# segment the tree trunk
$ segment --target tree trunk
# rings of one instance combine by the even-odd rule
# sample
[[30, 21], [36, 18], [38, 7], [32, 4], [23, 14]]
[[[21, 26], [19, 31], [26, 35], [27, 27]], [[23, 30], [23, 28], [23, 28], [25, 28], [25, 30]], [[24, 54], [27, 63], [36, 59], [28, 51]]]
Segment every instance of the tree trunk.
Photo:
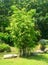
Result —
[[22, 56], [26, 56], [26, 48], [21, 50], [23, 50], [23, 52]]
[[20, 54], [20, 58], [22, 55], [22, 49], [19, 50]]

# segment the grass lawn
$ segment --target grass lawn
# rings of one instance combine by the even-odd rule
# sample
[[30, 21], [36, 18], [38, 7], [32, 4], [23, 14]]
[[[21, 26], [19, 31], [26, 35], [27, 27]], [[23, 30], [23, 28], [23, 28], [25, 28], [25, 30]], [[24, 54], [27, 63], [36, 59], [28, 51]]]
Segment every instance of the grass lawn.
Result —
[[0, 65], [48, 65], [48, 54], [41, 54], [43, 55], [34, 56], [26, 58], [19, 58], [19, 57], [11, 59], [3, 59], [1, 56], [4, 54], [0, 54]]

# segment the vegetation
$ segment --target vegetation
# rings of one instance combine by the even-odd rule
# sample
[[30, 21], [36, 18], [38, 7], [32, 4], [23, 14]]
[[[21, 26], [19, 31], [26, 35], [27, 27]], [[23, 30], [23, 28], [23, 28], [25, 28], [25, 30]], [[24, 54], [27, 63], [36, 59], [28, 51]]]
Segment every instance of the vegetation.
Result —
[[1, 44], [0, 45], [0, 52], [10, 52], [11, 51], [10, 46], [4, 43], [3, 43]]
[[[3, 65], [21, 65], [19, 64], [24, 65], [41, 65], [39, 64], [44, 65], [48, 65], [48, 54], [44, 54], [42, 55], [34, 56], [26, 58], [19, 58], [7, 59], [1, 59], [1, 58], [0, 56], [1, 61], [0, 59], [0, 64]], [[1, 53], [0, 55], [1, 56]], [[2, 53], [2, 55], [3, 55], [3, 54]]]
[[[45, 40], [47, 40], [48, 41], [48, 0], [0, 0], [0, 52], [3, 52], [6, 51], [7, 52], [12, 50], [10, 50], [10, 45], [11, 47], [17, 47], [19, 49], [20, 56], [29, 56], [32, 51], [32, 49], [37, 46], [36, 45], [41, 44], [41, 48], [40, 49], [41, 49], [41, 51], [44, 51], [46, 49], [45, 44], [47, 46], [48, 45], [48, 42], [46, 43], [46, 41]], [[42, 62], [42, 65], [48, 65], [48, 63], [47, 63], [48, 54], [47, 57], [45, 57], [46, 56], [46, 54], [40, 55], [39, 56], [38, 55], [37, 56], [34, 56], [30, 60], [29, 59], [28, 60], [24, 58], [24, 59], [23, 58], [19, 58], [19, 62], [18, 62], [18, 59], [16, 61], [13, 61], [14, 62], [17, 63], [17, 65], [19, 65], [21, 63], [21, 65], [22, 65], [22, 63], [25, 63], [25, 65], [28, 64], [28, 65], [31, 65], [34, 64], [35, 65], [36, 64], [36, 65], [39, 65], [39, 63], [41, 63]], [[5, 61], [5, 65], [9, 65], [6, 62], [8, 62], [8, 60], [6, 61], [6, 60], [2, 60], [0, 61], [1, 62], [1, 65], [3, 65]], [[10, 63], [12, 64], [11, 62], [12, 62], [12, 60], [9, 60]], [[42, 59], [40, 57], [43, 56]], [[34, 59], [37, 59], [37, 60], [34, 60]], [[29, 61], [29, 64], [28, 64], [28, 61]], [[43, 57], [45, 57], [45, 58], [43, 58]], [[44, 61], [42, 61], [44, 59]], [[23, 60], [23, 62], [21, 62]], [[13, 64], [15, 65], [14, 63]], [[37, 60], [39, 60], [37, 61]], [[32, 63], [32, 62], [34, 62]], [[36, 63], [34, 64], [34, 63]], [[43, 40], [43, 41], [42, 40]], [[33, 58], [33, 59], [32, 59]], [[39, 58], [39, 59], [38, 58]], [[45, 61], [45, 62], [44, 61]], [[3, 62], [3, 63], [2, 63]]]
[[[10, 17], [10, 26], [7, 27], [7, 30], [9, 30], [10, 33], [14, 41], [14, 44], [20, 49], [20, 54], [23, 55], [23, 56], [26, 55], [27, 52], [29, 48], [30, 49], [36, 45], [37, 44], [36, 42], [37, 41], [37, 36], [36, 35], [38, 35], [39, 36], [40, 33], [39, 33], [39, 31], [36, 30], [36, 31], [34, 27], [35, 27], [34, 18], [33, 17], [35, 15], [36, 12], [35, 10], [31, 10], [28, 12], [25, 11], [25, 9], [20, 10], [18, 9], [14, 6], [11, 7], [12, 10], [12, 9], [14, 14]], [[23, 54], [22, 54], [23, 51]], [[38, 33], [37, 33], [38, 32]], [[39, 34], [38, 34], [39, 33]], [[27, 51], [26, 50], [27, 50]]]

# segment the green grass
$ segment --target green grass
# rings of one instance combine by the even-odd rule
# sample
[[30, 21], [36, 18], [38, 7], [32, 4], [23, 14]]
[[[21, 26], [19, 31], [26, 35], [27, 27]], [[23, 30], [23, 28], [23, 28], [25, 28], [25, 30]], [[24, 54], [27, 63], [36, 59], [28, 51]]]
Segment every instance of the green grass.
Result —
[[19, 57], [11, 59], [4, 59], [2, 58], [3, 54], [4, 53], [1, 54], [0, 52], [0, 65], [48, 65], [48, 54], [45, 54], [34, 56], [26, 58], [19, 58]]
[[[3, 59], [3, 55], [5, 54], [9, 54], [7, 53], [0, 53], [0, 65], [48, 65], [48, 54], [41, 54], [39, 55], [26, 58], [20, 58], [20, 57], [9, 59]], [[12, 51], [12, 52], [9, 53], [18, 53], [18, 49], [16, 48], [11, 47]]]

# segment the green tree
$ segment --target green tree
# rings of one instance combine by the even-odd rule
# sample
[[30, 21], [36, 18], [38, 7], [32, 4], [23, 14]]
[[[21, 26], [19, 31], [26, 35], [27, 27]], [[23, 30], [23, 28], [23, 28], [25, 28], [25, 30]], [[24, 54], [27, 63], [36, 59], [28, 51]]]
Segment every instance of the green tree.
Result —
[[39, 5], [39, 3], [37, 8], [36, 11], [37, 12], [35, 16], [37, 17], [35, 17], [36, 19], [37, 28], [41, 31], [41, 36], [42, 34], [41, 38], [46, 39], [48, 39], [48, 6], [47, 8], [48, 2], [44, 2], [46, 3], [42, 2], [42, 4]]
[[11, 7], [11, 2], [8, 0], [0, 0], [0, 39], [6, 43], [12, 46], [13, 46], [13, 42], [11, 37], [8, 30], [7, 32], [6, 30], [6, 26], [7, 28], [10, 23], [9, 22], [9, 17], [11, 14], [10, 5]]
[[28, 12], [26, 12], [25, 8], [21, 10], [20, 10], [14, 6], [12, 6], [11, 9], [13, 10], [13, 14], [10, 18], [10, 26], [6, 29], [9, 30], [12, 37], [16, 46], [19, 48], [21, 54], [24, 56], [26, 55], [27, 51], [28, 50], [34, 47], [37, 43], [36, 44], [37, 38], [36, 34], [38, 34], [39, 35], [35, 29], [33, 28], [35, 27], [34, 20], [36, 20], [32, 17], [35, 15], [36, 11], [37, 10], [31, 10]]

